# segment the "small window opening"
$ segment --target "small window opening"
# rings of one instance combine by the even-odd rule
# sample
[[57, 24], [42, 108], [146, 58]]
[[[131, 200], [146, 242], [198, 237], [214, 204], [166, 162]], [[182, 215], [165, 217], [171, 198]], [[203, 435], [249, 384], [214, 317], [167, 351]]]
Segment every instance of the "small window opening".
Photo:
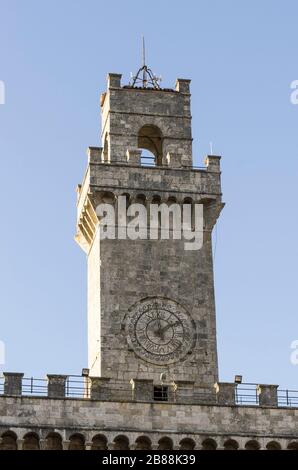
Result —
[[154, 386], [154, 401], [168, 401], [168, 387], [166, 386]]

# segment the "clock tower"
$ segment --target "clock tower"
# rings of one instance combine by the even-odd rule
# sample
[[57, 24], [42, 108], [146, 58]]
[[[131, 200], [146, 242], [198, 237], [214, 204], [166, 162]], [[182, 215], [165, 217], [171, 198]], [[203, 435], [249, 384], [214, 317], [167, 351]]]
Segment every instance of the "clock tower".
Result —
[[[220, 156], [208, 155], [203, 168], [193, 167], [190, 101], [190, 80], [177, 79], [175, 89], [163, 89], [145, 64], [129, 85], [121, 85], [121, 74], [108, 73], [107, 89], [101, 96], [102, 146], [88, 148], [88, 164], [83, 183], [78, 188], [77, 207], [78, 211], [76, 240], [87, 255], [88, 285], [88, 357], [90, 376], [99, 376], [121, 381], [136, 379], [149, 379], [158, 384], [162, 373], [170, 380], [191, 381], [200, 389], [210, 389], [218, 378], [215, 307], [212, 250], [212, 230], [223, 206], [221, 199]], [[166, 240], [160, 218], [152, 232], [152, 205], [169, 209], [173, 206], [186, 212], [187, 206], [192, 214], [191, 229], [195, 223], [196, 207], [202, 207], [203, 221], [201, 228], [202, 244], [195, 249], [187, 249], [183, 237], [174, 236], [183, 228], [169, 230], [170, 237]], [[129, 211], [136, 202], [144, 209], [143, 237], [128, 237]], [[100, 212], [99, 207], [110, 208], [115, 215], [112, 222], [106, 224], [106, 212]]]

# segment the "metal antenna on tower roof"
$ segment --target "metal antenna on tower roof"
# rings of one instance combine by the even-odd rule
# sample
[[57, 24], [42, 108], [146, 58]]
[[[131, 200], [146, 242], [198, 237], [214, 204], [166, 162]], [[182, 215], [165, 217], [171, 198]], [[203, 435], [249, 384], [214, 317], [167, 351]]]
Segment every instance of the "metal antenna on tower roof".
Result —
[[138, 87], [138, 85], [141, 85], [141, 88], [147, 88], [160, 89], [159, 81], [162, 79], [158, 78], [146, 64], [145, 45], [145, 39], [143, 34], [142, 36], [142, 67], [138, 71], [136, 75], [132, 75], [130, 85], [132, 87]]
[[143, 68], [146, 64], [145, 59], [145, 39], [143, 34], [142, 36], [142, 46], [143, 62]]
[[147, 70], [145, 58], [145, 43], [144, 34], [142, 37], [142, 43], [143, 61], [143, 87], [146, 88], [147, 86], [147, 81], [148, 83], [147, 76]]

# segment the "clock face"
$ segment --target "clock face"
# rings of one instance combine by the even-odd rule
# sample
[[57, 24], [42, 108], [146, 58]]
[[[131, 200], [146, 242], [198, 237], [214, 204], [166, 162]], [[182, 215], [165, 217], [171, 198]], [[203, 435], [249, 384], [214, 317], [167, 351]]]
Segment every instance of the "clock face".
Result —
[[195, 328], [193, 322], [187, 311], [175, 302], [167, 299], [157, 298], [152, 298], [145, 300], [134, 306], [128, 315], [127, 324], [128, 342], [138, 356], [149, 362], [162, 365], [179, 361], [193, 348]]

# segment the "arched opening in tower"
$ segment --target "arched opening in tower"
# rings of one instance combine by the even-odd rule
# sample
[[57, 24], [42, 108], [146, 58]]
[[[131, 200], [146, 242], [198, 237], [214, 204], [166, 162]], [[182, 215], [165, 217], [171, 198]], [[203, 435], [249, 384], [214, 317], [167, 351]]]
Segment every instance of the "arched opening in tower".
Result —
[[162, 134], [160, 130], [157, 126], [151, 125], [145, 125], [139, 130], [138, 137], [138, 148], [142, 149], [141, 162], [142, 165], [149, 166], [162, 165]]

